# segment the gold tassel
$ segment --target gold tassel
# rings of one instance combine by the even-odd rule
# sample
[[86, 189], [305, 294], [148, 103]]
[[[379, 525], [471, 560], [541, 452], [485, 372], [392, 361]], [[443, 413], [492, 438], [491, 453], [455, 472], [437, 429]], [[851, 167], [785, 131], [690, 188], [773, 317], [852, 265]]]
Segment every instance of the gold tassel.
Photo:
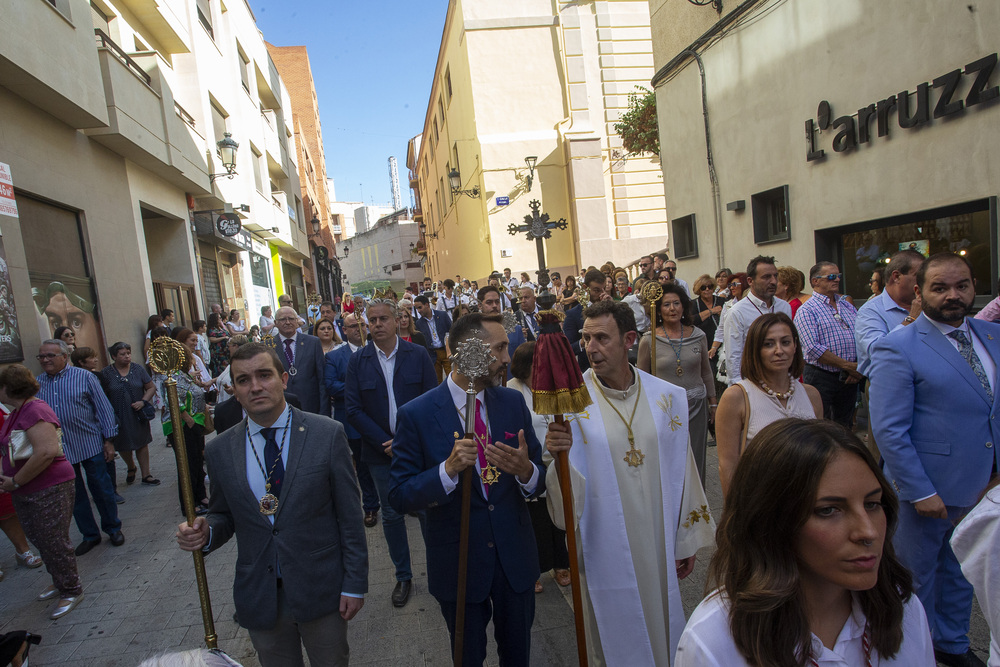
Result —
[[550, 391], [533, 390], [533, 410], [536, 414], [545, 415], [567, 414], [581, 412], [593, 402], [585, 385], [581, 386], [575, 389], [561, 389]]

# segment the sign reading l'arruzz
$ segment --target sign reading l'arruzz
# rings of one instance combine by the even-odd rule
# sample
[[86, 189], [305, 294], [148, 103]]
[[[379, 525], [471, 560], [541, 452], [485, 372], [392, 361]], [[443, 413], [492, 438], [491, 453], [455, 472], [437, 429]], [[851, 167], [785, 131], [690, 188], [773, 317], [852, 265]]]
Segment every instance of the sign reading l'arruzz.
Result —
[[[818, 160], [825, 157], [825, 150], [817, 147], [817, 128], [821, 133], [832, 127], [836, 132], [830, 145], [835, 152], [844, 152], [873, 141], [872, 126], [874, 122], [878, 137], [888, 137], [892, 115], [901, 129], [912, 129], [929, 123], [933, 120], [961, 113], [967, 108], [1000, 98], [1000, 85], [989, 86], [998, 62], [998, 53], [993, 53], [968, 64], [963, 68], [955, 69], [928, 82], [920, 83], [913, 94], [906, 90], [858, 109], [857, 113], [834, 118], [831, 104], [826, 99], [819, 103], [816, 119], [805, 120], [807, 147], [807, 161]], [[931, 87], [935, 90], [935, 105], [931, 106]]]
[[4, 163], [0, 163], [0, 215], [5, 215], [13, 217], [18, 217], [17, 205], [14, 194], [12, 178], [9, 165]]

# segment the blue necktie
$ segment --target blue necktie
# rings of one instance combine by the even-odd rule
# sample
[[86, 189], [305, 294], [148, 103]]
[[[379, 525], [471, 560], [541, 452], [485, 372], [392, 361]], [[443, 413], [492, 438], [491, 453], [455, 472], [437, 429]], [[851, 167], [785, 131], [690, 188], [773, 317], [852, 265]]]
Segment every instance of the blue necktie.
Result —
[[283, 462], [282, 462], [278, 445], [275, 439], [276, 428], [265, 428], [260, 431], [265, 436], [264, 459], [265, 470], [268, 477], [265, 481], [265, 484], [270, 483], [269, 493], [273, 494], [276, 498], [280, 498], [280, 493], [284, 472]]
[[982, 385], [991, 403], [993, 402], [994, 395], [992, 390], [984, 368], [980, 359], [976, 353], [971, 342], [964, 332], [960, 330], [956, 330], [949, 333], [948, 335], [958, 342], [960, 354], [964, 357], [969, 364], [972, 370]]

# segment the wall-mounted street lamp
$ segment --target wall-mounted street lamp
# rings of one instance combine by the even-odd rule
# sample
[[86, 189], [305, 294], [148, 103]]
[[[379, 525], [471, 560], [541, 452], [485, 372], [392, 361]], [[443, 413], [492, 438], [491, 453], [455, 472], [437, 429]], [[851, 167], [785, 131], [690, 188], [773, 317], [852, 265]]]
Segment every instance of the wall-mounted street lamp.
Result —
[[342, 260], [347, 258], [349, 254], [349, 247], [345, 246], [344, 249], [344, 253], [343, 257], [337, 256], [337, 260]]
[[217, 178], [224, 177], [231, 179], [236, 175], [236, 155], [239, 145], [236, 141], [232, 139], [231, 133], [226, 132], [223, 139], [217, 142], [218, 154], [226, 173], [210, 174], [210, 182], [214, 182]]
[[317, 216], [314, 215], [310, 221], [314, 236], [320, 234], [320, 229], [321, 225], [320, 221]]
[[526, 183], [527, 185], [526, 192], [530, 192], [533, 182], [534, 172], [537, 161], [537, 156], [529, 156], [524, 159], [526, 165], [529, 169], [529, 175], [527, 176]]
[[480, 190], [478, 184], [469, 190], [461, 190], [462, 184], [460, 173], [457, 169], [452, 169], [448, 176], [449, 178], [452, 194], [456, 196], [464, 194], [472, 198], [480, 198]]

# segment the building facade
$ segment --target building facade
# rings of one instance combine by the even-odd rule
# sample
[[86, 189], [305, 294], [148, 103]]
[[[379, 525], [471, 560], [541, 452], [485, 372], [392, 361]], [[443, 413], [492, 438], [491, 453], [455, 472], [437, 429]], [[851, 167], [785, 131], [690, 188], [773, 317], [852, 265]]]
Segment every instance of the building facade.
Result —
[[1000, 187], [1000, 69], [997, 64], [1000, 5], [986, 2], [853, 0], [831, 4], [815, 0], [769, 0], [727, 4], [723, 14], [679, 0], [650, 0], [657, 73], [651, 81], [656, 91], [663, 175], [672, 229], [671, 250], [687, 280], [725, 265], [739, 271], [754, 254], [775, 255], [779, 265], [793, 265], [805, 271], [818, 260], [834, 260], [844, 273], [843, 289], [855, 297], [867, 297], [870, 274], [901, 248], [915, 248], [926, 254], [942, 251], [961, 252], [974, 263], [980, 301], [997, 293], [997, 199]]
[[[6, 333], [0, 334], [0, 363], [31, 356], [38, 343], [64, 324], [75, 329], [78, 343], [102, 351], [117, 339], [140, 345], [148, 315], [166, 307], [175, 311], [177, 324], [189, 326], [216, 301], [247, 312], [279, 291], [301, 283], [301, 249], [294, 199], [275, 204], [282, 191], [292, 192], [293, 163], [283, 158], [276, 128], [269, 144], [261, 126], [280, 113], [282, 90], [248, 8], [238, 2], [228, 9], [216, 0], [179, 0], [171, 3], [104, 0], [4, 0], [0, 5], [6, 36], [0, 43], [0, 219], [4, 260]], [[250, 154], [254, 142], [272, 159], [266, 197], [260, 187], [256, 200], [238, 187], [244, 177], [253, 183]], [[235, 170], [241, 179], [225, 179], [217, 145], [227, 131], [240, 143]], [[231, 237], [219, 231], [218, 217], [229, 208], [243, 220], [242, 230]], [[259, 283], [264, 293], [255, 300], [252, 287]], [[242, 87], [238, 63], [248, 80]], [[271, 236], [249, 233], [255, 228]]]
[[279, 47], [267, 43], [268, 50], [288, 91], [291, 99], [298, 155], [298, 167], [304, 216], [308, 222], [309, 248], [315, 287], [322, 300], [338, 300], [342, 293], [341, 268], [336, 257], [336, 236], [333, 227], [333, 215], [326, 168], [325, 155], [317, 96], [306, 46]]
[[401, 295], [406, 286], [418, 286], [424, 275], [422, 265], [416, 247], [419, 236], [418, 227], [409, 209], [401, 209], [378, 219], [371, 228], [342, 241], [340, 247], [346, 256], [341, 261], [348, 281], [344, 288], [351, 293], [371, 296], [375, 291], [391, 288]]
[[[517, 0], [500, 4], [488, 0], [452, 0], [449, 4], [422, 134], [410, 142], [407, 165], [424, 232], [419, 244], [427, 259], [425, 270], [437, 280], [457, 274], [478, 279], [509, 265], [515, 272], [538, 269], [536, 244], [523, 233], [511, 236], [508, 227], [523, 224], [535, 199], [553, 222], [564, 218], [569, 226], [545, 241], [547, 267], [567, 271], [611, 260], [621, 265], [665, 243], [667, 221], [659, 166], [653, 159], [626, 155], [613, 126], [628, 106], [628, 94], [647, 84], [654, 71], [648, 5], [644, 1], [616, 0], [585, 3], [563, 1]], [[451, 188], [450, 176], [457, 176], [459, 187]]]

